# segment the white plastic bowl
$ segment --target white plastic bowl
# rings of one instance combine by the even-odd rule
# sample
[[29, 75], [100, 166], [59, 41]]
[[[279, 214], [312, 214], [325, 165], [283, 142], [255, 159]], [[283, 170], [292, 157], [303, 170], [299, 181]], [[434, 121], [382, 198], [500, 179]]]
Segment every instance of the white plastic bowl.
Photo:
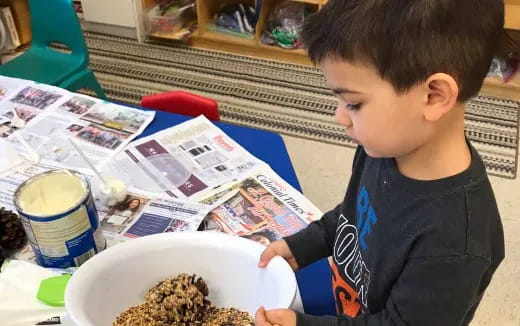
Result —
[[296, 279], [289, 265], [280, 257], [274, 258], [266, 269], [257, 268], [259, 258], [264, 247], [250, 240], [213, 232], [181, 232], [160, 234], [131, 240], [108, 249], [90, 259], [77, 270], [69, 282], [65, 295], [65, 306], [71, 320], [78, 326], [102, 326], [111, 324], [121, 312], [132, 306], [144, 302], [144, 295], [148, 289], [167, 277], [182, 273], [193, 273], [199, 275], [207, 282], [209, 289], [209, 299], [218, 307], [233, 307], [250, 312], [254, 316], [255, 311], [262, 305], [267, 309], [280, 308], [290, 308], [295, 300], [297, 289]]

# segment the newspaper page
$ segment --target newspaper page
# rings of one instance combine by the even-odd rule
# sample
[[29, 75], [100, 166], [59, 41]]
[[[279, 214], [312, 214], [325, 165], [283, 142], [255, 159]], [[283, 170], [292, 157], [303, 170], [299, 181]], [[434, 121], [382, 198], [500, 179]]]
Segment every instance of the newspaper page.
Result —
[[112, 175], [137, 188], [156, 193], [165, 194], [175, 198], [195, 198], [196, 194], [216, 188], [228, 183], [240, 180], [254, 168], [266, 164], [253, 156], [221, 130], [203, 116], [199, 117], [133, 142], [122, 152], [117, 155], [103, 170], [107, 175]]
[[[107, 247], [130, 239], [158, 233], [169, 232], [197, 231], [201, 223], [212, 207], [208, 205], [165, 197], [159, 197], [154, 194], [147, 193], [130, 188], [127, 196], [122, 202], [112, 206], [107, 206], [103, 203], [99, 194], [99, 180], [93, 174], [91, 170], [77, 170], [88, 178], [91, 186], [102, 229], [107, 241]], [[54, 169], [67, 168], [66, 166], [50, 161], [46, 161], [36, 164], [23, 166], [8, 176], [0, 179], [0, 206], [10, 210], [16, 211], [14, 204], [14, 194], [19, 185], [32, 176]], [[36, 263], [32, 249], [28, 245], [16, 254], [14, 258]]]
[[0, 76], [0, 104], [4, 100], [9, 98], [14, 95], [23, 88], [34, 84], [34, 82], [32, 81], [10, 77]]
[[107, 246], [112, 246], [118, 243], [131, 239], [153, 234], [169, 232], [197, 231], [202, 222], [211, 209], [212, 206], [165, 197], [159, 197], [154, 194], [144, 192], [136, 190], [131, 190], [122, 202], [111, 207], [103, 205], [99, 200], [96, 200], [96, 205], [104, 234], [107, 240]]
[[57, 87], [36, 83], [31, 81], [5, 77], [0, 76], [0, 137], [7, 138], [14, 143], [23, 153], [27, 152], [18, 140], [20, 135], [42, 158], [53, 160], [71, 167], [80, 168], [87, 167], [86, 163], [82, 160], [67, 138], [71, 137], [92, 161], [96, 165], [102, 165], [112, 157], [145, 129], [154, 120], [155, 112], [136, 109], [111, 103], [92, 97], [73, 93]]
[[86, 168], [87, 164], [66, 138], [71, 137], [95, 166], [100, 166], [109, 160], [147, 127], [152, 121], [155, 115], [154, 111], [145, 111], [105, 102], [92, 97], [70, 93], [67, 99], [53, 110], [39, 116], [22, 131], [21, 135], [24, 139], [41, 157], [77, 168]]
[[68, 92], [59, 88], [36, 83], [29, 81], [19, 79], [4, 77], [0, 77], [0, 137], [5, 138], [9, 137], [23, 128], [39, 115], [58, 104]]
[[207, 198], [203, 199], [200, 203], [216, 206], [208, 215], [202, 225], [203, 230], [214, 230], [245, 237], [266, 245], [271, 242], [293, 234], [304, 228], [313, 221], [322, 217], [321, 211], [300, 193], [269, 168], [260, 168], [251, 173], [250, 176], [219, 193], [210, 194]]

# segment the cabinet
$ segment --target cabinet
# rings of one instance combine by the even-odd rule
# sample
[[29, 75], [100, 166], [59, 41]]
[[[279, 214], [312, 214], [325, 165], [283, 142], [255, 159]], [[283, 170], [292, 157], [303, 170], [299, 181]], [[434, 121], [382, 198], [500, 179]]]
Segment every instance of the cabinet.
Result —
[[[508, 48], [515, 48], [516, 51], [520, 52], [520, 0], [505, 0], [505, 35], [503, 39], [508, 43]], [[494, 77], [486, 78], [482, 91], [483, 93], [500, 97], [504, 97], [519, 101], [520, 101], [520, 72], [517, 72], [513, 79], [506, 83], [503, 82], [500, 78]]]
[[[216, 13], [225, 5], [240, 2], [247, 4], [248, 0], [196, 0], [198, 29], [193, 35], [190, 41], [192, 46], [240, 54], [303, 64], [311, 64], [304, 49], [285, 49], [275, 46], [264, 45], [259, 41], [264, 28], [265, 23], [271, 11], [277, 4], [282, 2], [282, 0], [262, 0], [262, 6], [258, 22], [256, 26], [256, 34], [252, 40], [212, 31], [207, 29], [208, 26], [212, 21]], [[136, 7], [141, 14], [140, 21], [140, 32], [141, 38], [176, 39], [175, 35], [156, 33], [148, 35], [144, 32], [143, 14], [155, 5], [155, 0], [136, 0], [141, 2]], [[296, 2], [300, 2], [308, 4], [314, 10], [319, 10], [327, 0], [290, 0]], [[254, 4], [253, 0], [249, 3]]]
[[[198, 28], [191, 40], [191, 46], [263, 58], [310, 65], [310, 61], [307, 57], [305, 49], [284, 49], [274, 46], [268, 46], [260, 43], [260, 37], [269, 14], [274, 7], [284, 0], [262, 0], [262, 8], [256, 28], [256, 35], [252, 40], [215, 32], [207, 29], [215, 14], [223, 5], [238, 2], [246, 2], [249, 0], [196, 0], [197, 8], [197, 18]], [[498, 78], [486, 78], [482, 91], [486, 94], [513, 99], [520, 101], [520, 72], [513, 79], [507, 83]], [[511, 35], [515, 35], [515, 42], [520, 43], [520, 0], [505, 0], [505, 27]], [[177, 39], [172, 35], [156, 33], [148, 36], [144, 30], [143, 13], [155, 6], [155, 0], [135, 0], [136, 15], [138, 19], [137, 30], [141, 40], [146, 38], [167, 39]], [[318, 11], [328, 0], [290, 0], [293, 1], [307, 3]], [[84, 0], [86, 2], [94, 0]]]

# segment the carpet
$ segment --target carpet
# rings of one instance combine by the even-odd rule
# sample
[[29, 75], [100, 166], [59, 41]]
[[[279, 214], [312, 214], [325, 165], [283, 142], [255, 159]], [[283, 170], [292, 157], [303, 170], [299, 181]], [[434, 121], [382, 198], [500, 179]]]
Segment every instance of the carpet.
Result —
[[[222, 120], [229, 123], [274, 131], [283, 134], [350, 147], [356, 146], [345, 135], [343, 128], [335, 124], [334, 117], [336, 98], [327, 87], [322, 73], [314, 67], [248, 57], [172, 44], [147, 43], [141, 44], [132, 39], [90, 32], [86, 32], [85, 36], [89, 47], [91, 66], [109, 99], [135, 105], [140, 103], [142, 97], [149, 94], [174, 90], [185, 90], [213, 98], [218, 102]], [[507, 178], [515, 178], [517, 173], [518, 143], [518, 130], [520, 106], [519, 102], [479, 95], [467, 104], [465, 124], [467, 135], [481, 155], [490, 174]]]

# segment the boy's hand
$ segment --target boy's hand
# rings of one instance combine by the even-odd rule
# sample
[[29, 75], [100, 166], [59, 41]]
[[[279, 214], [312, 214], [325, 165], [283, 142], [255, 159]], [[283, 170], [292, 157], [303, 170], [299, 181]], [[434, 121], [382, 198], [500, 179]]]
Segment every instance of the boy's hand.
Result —
[[258, 265], [260, 268], [264, 268], [268, 265], [272, 258], [276, 256], [280, 256], [286, 260], [294, 271], [295, 271], [299, 268], [297, 263], [286, 241], [284, 240], [278, 240], [273, 242], [264, 250], [262, 254]]
[[287, 309], [279, 309], [266, 311], [262, 306], [256, 313], [255, 318], [255, 326], [296, 326], [296, 314], [294, 311]]

